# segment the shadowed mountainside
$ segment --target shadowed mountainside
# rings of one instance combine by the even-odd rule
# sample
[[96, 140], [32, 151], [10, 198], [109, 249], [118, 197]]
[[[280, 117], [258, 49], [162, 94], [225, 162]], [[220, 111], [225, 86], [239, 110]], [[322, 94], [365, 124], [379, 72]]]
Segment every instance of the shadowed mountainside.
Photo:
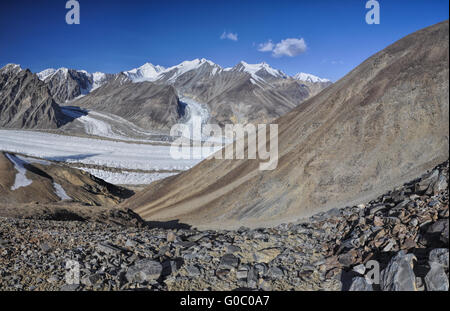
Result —
[[41, 128], [53, 129], [61, 126], [64, 122], [68, 122], [67, 118], [62, 113], [60, 108], [51, 95], [46, 85], [27, 69], [23, 70], [17, 65], [9, 64], [0, 69], [0, 127], [9, 128]]
[[88, 95], [72, 102], [72, 105], [95, 110], [114, 114], [120, 116], [144, 129], [151, 130], [168, 130], [179, 121], [182, 115], [176, 91], [172, 86], [158, 85], [151, 82], [145, 82], [133, 83], [127, 79], [124, 75], [118, 75], [115, 79], [97, 89]]

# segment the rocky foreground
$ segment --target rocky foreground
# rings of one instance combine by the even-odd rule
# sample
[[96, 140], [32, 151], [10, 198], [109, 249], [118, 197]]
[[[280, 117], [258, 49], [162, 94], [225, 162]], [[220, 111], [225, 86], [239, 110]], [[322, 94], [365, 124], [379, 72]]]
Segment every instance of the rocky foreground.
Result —
[[[0, 218], [0, 290], [133, 290], [137, 289], [160, 290], [232, 290], [236, 289], [269, 290], [449, 290], [449, 252], [448, 161], [429, 173], [366, 204], [318, 214], [300, 224], [285, 224], [272, 228], [251, 230], [244, 227], [236, 231], [199, 231], [180, 224], [165, 224], [166, 228], [171, 225], [172, 229], [156, 228], [156, 224], [145, 223], [136, 215], [129, 211], [111, 210], [111, 220], [96, 219], [89, 221], [62, 221], [35, 219]], [[373, 283], [373, 267], [374, 259], [380, 266], [379, 284]]]

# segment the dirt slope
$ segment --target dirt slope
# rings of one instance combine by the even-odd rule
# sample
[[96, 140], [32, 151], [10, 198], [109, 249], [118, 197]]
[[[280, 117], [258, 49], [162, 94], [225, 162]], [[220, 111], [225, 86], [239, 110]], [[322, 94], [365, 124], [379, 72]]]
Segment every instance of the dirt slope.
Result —
[[44, 203], [59, 202], [61, 201], [82, 203], [86, 205], [97, 206], [115, 206], [125, 198], [130, 197], [132, 193], [126, 189], [109, 184], [85, 172], [65, 166], [48, 163], [30, 163], [12, 154], [0, 152], [0, 204]]

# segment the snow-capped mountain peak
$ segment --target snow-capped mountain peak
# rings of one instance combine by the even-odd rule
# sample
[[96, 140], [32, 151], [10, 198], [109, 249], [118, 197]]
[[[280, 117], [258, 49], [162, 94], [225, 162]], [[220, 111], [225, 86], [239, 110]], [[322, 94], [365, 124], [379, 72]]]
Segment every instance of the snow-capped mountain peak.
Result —
[[13, 71], [15, 72], [19, 72], [23, 70], [20, 65], [12, 63], [10, 63], [1, 68], [0, 69], [4, 72], [9, 72]]
[[62, 67], [57, 69], [51, 68], [46, 69], [38, 73], [37, 74], [38, 78], [43, 81], [50, 77], [51, 77], [55, 75], [61, 75], [59, 76], [67, 77], [69, 70], [68, 68]]
[[241, 72], [245, 72], [251, 75], [253, 79], [258, 81], [262, 81], [264, 76], [269, 75], [278, 78], [285, 78], [286, 76], [282, 71], [275, 69], [271, 67], [266, 63], [264, 62], [257, 64], [249, 64], [243, 61], [242, 61], [234, 67], [226, 70], [232, 70]]
[[91, 74], [92, 80], [93, 81], [91, 87], [90, 91], [92, 91], [98, 88], [107, 82], [107, 75], [104, 73], [100, 72], [96, 72]]
[[55, 73], [56, 74], [60, 74], [67, 75], [69, 71], [69, 69], [65, 67], [60, 67], [62, 68], [57, 69]]
[[213, 67], [211, 74], [213, 75], [222, 69], [220, 66], [211, 61], [204, 58], [199, 59], [195, 59], [190, 61], [185, 61], [175, 66], [166, 69], [163, 73], [170, 77], [167, 81], [171, 83], [175, 82], [177, 78], [187, 72], [198, 69], [206, 64]]
[[56, 72], [56, 69], [52, 68], [47, 68], [49, 69], [46, 69], [38, 73], [37, 72], [37, 77], [38, 75], [39, 79], [43, 81], [48, 77], [52, 75]]
[[330, 80], [328, 79], [321, 78], [311, 74], [301, 72], [301, 73], [296, 74], [293, 78], [300, 81], [304, 81], [313, 83], [326, 82], [330, 82]]
[[219, 66], [213, 62], [204, 58], [200, 59], [196, 59], [189, 61], [184, 61], [181, 63], [175, 66], [168, 68], [167, 72], [174, 69], [178, 69], [185, 72], [196, 69], [205, 64], [209, 64], [211, 66]]
[[147, 63], [140, 67], [124, 72], [124, 74], [134, 82], [151, 81], [156, 81], [163, 78], [163, 76], [170, 77], [169, 82], [173, 82], [181, 75], [189, 71], [194, 70], [199, 68], [205, 64], [215, 67], [214, 73], [218, 71], [221, 67], [211, 61], [204, 58], [185, 61], [177, 65], [167, 68], [157, 65], [156, 66], [150, 63]]
[[157, 65], [156, 66], [150, 63], [146, 63], [140, 67], [124, 72], [125, 75], [133, 81], [137, 82], [140, 81], [153, 81], [158, 79], [160, 73], [164, 71], [165, 69], [164, 67]]

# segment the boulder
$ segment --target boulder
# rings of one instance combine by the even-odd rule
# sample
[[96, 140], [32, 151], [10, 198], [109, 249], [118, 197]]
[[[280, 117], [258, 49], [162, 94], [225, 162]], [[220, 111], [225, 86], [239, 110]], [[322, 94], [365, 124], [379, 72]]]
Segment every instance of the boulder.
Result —
[[433, 262], [436, 263], [441, 264], [444, 268], [448, 269], [449, 265], [449, 249], [443, 248], [438, 248], [432, 250], [429, 255], [429, 257], [430, 267]]
[[373, 286], [363, 277], [355, 277], [352, 279], [352, 283], [349, 289], [349, 291], [373, 291]]
[[415, 275], [413, 270], [414, 266], [414, 260], [417, 260], [413, 254], [408, 254], [404, 251], [399, 251], [396, 256], [392, 258], [387, 267], [381, 272], [380, 284], [382, 291], [415, 291], [417, 290], [415, 282]]
[[141, 259], [135, 263], [132, 267], [130, 267], [126, 273], [126, 279], [130, 282], [142, 283], [146, 282], [150, 282], [158, 279], [161, 275], [163, 269], [162, 264], [158, 262], [150, 259]]
[[425, 281], [426, 285], [428, 291], [448, 291], [449, 289], [449, 280], [445, 272], [444, 267], [440, 264], [435, 262], [431, 262], [431, 268], [430, 270], [425, 277]]

